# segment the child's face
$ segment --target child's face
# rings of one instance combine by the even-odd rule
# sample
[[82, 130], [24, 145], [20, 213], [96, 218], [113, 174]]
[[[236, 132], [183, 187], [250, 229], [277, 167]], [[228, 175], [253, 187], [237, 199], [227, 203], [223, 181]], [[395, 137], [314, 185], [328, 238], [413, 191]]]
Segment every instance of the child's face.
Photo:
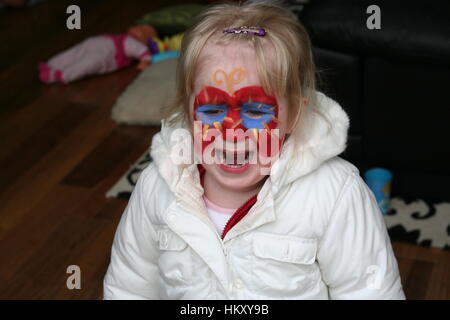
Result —
[[[287, 109], [286, 100], [282, 97], [275, 97], [264, 91], [258, 77], [255, 52], [250, 46], [243, 44], [220, 45], [210, 44], [203, 49], [194, 87], [194, 94], [191, 98], [190, 105], [190, 115], [194, 125], [194, 142], [197, 154], [202, 154], [205, 161], [205, 156], [211, 155], [214, 161], [207, 164], [203, 160], [203, 165], [208, 173], [214, 179], [224, 187], [237, 190], [250, 190], [259, 184], [269, 171], [271, 165], [279, 152], [286, 133], [287, 115]], [[268, 49], [267, 56], [273, 53]], [[266, 161], [271, 157], [272, 161]]]

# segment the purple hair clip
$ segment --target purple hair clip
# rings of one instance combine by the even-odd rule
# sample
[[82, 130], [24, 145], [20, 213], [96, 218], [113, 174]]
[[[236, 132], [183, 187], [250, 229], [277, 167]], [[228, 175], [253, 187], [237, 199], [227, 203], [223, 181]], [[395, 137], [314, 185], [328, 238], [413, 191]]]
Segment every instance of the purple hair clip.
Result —
[[259, 36], [265, 36], [266, 32], [264, 28], [253, 26], [239, 26], [241, 27], [237, 27], [228, 29], [224, 29], [223, 32], [225, 34], [238, 34], [242, 33], [247, 34], [251, 34]]

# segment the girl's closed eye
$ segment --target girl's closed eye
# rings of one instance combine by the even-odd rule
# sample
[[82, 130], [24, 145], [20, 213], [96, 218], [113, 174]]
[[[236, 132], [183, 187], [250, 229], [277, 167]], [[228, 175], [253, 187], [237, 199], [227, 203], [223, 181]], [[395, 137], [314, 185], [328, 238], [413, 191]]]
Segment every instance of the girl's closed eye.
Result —
[[208, 105], [203, 105], [198, 107], [196, 111], [196, 119], [199, 120], [203, 121], [204, 126], [205, 125], [214, 125], [214, 122], [217, 122], [222, 123], [227, 113], [227, 106], [225, 105], [212, 105], [206, 104]]
[[267, 114], [266, 112], [259, 110], [248, 110], [243, 113], [248, 117], [254, 119], [259, 119], [263, 117], [263, 116]]
[[207, 110], [203, 111], [203, 113], [209, 116], [216, 116], [224, 114], [224, 110], [222, 109], [209, 109], [211, 110]]
[[270, 121], [272, 116], [275, 115], [274, 107], [273, 105], [251, 102], [253, 103], [244, 103], [242, 106], [242, 115], [245, 121], [245, 118], [251, 121], [256, 120], [263, 120], [267, 122], [269, 122]]

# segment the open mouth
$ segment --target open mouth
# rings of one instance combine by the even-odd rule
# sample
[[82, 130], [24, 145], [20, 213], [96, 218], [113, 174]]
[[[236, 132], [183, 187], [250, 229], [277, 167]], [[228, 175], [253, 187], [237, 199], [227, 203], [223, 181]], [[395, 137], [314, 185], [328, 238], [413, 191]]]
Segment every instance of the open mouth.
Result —
[[218, 162], [218, 163], [222, 164], [227, 167], [232, 168], [239, 168], [253, 162], [251, 161], [254, 154], [254, 152], [250, 151], [236, 151], [216, 150], [216, 154]]
[[250, 152], [249, 151], [243, 152], [228, 152], [224, 151], [222, 152], [223, 160], [223, 164], [231, 168], [238, 168], [243, 166], [249, 163], [250, 156]]

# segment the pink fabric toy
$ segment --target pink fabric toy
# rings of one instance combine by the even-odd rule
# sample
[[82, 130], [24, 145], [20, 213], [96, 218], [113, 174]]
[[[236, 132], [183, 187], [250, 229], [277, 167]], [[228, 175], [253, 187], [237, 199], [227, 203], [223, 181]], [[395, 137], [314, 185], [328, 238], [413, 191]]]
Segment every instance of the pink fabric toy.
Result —
[[128, 65], [134, 60], [140, 60], [139, 69], [144, 69], [148, 64], [151, 58], [150, 52], [146, 45], [129, 34], [122, 34], [112, 35], [108, 34], [88, 38], [75, 46], [53, 57], [45, 63], [43, 62], [39, 63], [39, 77], [42, 82], [47, 83], [52, 83], [56, 82], [65, 83], [69, 83], [90, 75], [109, 73], [122, 68]]

